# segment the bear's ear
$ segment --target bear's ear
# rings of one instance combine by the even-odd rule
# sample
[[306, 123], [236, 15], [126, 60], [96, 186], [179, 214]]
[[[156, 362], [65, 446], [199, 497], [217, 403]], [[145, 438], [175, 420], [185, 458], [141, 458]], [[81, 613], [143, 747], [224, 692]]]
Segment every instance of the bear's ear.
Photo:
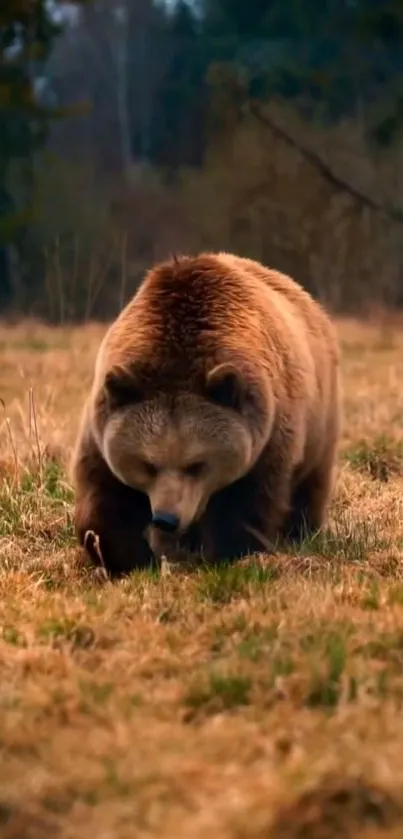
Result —
[[211, 370], [207, 376], [207, 395], [214, 401], [223, 407], [230, 408], [234, 410], [241, 411], [247, 396], [247, 389], [246, 384], [238, 367], [234, 364], [230, 362], [224, 362], [219, 364]]
[[141, 383], [133, 371], [120, 368], [109, 371], [106, 375], [104, 385], [108, 402], [111, 409], [115, 409], [140, 402], [142, 397]]

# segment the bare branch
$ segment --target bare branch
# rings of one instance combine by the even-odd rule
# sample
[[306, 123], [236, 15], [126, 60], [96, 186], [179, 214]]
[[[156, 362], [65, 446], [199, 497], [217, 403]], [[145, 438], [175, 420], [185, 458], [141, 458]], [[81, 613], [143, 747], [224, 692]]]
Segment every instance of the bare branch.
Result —
[[343, 179], [333, 172], [331, 168], [326, 164], [318, 154], [302, 145], [298, 142], [282, 127], [277, 124], [271, 117], [264, 113], [254, 103], [249, 103], [249, 111], [260, 123], [266, 127], [274, 134], [296, 151], [312, 166], [321, 174], [324, 179], [336, 189], [347, 194], [353, 199], [362, 205], [385, 215], [395, 222], [403, 223], [403, 210], [379, 203], [366, 194]]

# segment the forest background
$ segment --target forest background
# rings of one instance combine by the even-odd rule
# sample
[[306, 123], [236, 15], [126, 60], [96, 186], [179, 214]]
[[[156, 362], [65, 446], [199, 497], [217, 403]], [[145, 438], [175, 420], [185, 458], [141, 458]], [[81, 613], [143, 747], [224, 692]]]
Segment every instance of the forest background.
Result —
[[227, 248], [289, 273], [336, 311], [356, 311], [378, 306], [399, 307], [403, 304], [402, 116], [403, 112], [403, 8], [399, 0], [248, 0], [201, 0], [164, 3], [158, 0], [89, 0], [77, 4], [39, 0], [2, 0], [0, 15], [0, 315], [35, 315], [55, 323], [112, 318], [136, 287], [149, 264], [175, 251]]

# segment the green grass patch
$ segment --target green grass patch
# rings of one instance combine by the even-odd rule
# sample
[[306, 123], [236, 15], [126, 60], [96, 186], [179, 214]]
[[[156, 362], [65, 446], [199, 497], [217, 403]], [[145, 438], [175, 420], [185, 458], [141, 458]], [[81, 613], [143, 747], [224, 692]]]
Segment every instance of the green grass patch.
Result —
[[399, 475], [403, 474], [403, 442], [390, 438], [386, 435], [382, 434], [375, 437], [371, 440], [362, 440], [347, 449], [344, 453], [344, 459], [353, 469], [370, 475], [373, 479], [385, 482], [395, 475]]
[[94, 645], [96, 638], [95, 634], [92, 628], [88, 626], [71, 619], [61, 617], [59, 618], [49, 618], [39, 627], [38, 632], [39, 639], [54, 646], [58, 646], [62, 643], [68, 644], [75, 649], [88, 649]]
[[278, 573], [276, 569], [271, 567], [264, 567], [252, 563], [248, 565], [224, 565], [212, 570], [203, 571], [201, 580], [199, 584], [199, 595], [202, 600], [210, 603], [225, 604], [238, 597], [249, 598], [255, 595], [277, 579]]
[[226, 673], [211, 671], [204, 682], [197, 682], [190, 687], [184, 699], [185, 706], [192, 715], [202, 711], [207, 714], [215, 714], [249, 704], [252, 686], [252, 679], [248, 674]]
[[50, 460], [44, 462], [41, 467], [34, 466], [24, 471], [18, 481], [6, 480], [0, 490], [0, 537], [21, 536], [39, 536], [58, 547], [70, 546], [74, 541], [74, 530], [71, 514], [71, 506], [74, 500], [74, 494], [66, 479], [63, 468], [59, 463]]
[[334, 522], [330, 528], [307, 537], [296, 545], [285, 545], [286, 552], [298, 556], [318, 556], [327, 559], [338, 559], [353, 563], [361, 563], [367, 560], [369, 554], [375, 551], [383, 550], [389, 548], [389, 541], [377, 533], [368, 521], [351, 520], [343, 516], [339, 522]]

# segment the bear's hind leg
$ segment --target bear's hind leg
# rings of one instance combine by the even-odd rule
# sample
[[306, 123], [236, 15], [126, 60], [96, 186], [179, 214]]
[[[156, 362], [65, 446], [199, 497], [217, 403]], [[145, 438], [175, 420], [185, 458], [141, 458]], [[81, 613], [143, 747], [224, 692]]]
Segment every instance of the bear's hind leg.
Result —
[[324, 525], [327, 507], [332, 492], [334, 480], [334, 470], [332, 462], [327, 460], [297, 483], [293, 491], [291, 501], [291, 508], [284, 529], [284, 536], [286, 540], [293, 542], [300, 542], [318, 532]]

